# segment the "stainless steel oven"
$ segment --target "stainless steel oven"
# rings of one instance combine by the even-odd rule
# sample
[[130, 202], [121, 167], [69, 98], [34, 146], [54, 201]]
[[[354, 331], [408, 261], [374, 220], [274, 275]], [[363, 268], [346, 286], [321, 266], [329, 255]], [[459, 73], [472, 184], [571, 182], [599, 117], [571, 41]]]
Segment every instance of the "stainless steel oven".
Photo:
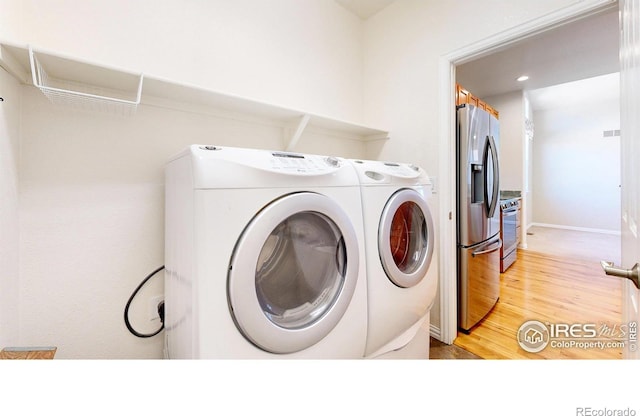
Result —
[[520, 238], [520, 228], [521, 202], [520, 198], [513, 198], [511, 199], [505, 199], [500, 201], [501, 215], [501, 229], [500, 233], [503, 244], [501, 251], [500, 271], [503, 272], [507, 270], [517, 258], [517, 248]]

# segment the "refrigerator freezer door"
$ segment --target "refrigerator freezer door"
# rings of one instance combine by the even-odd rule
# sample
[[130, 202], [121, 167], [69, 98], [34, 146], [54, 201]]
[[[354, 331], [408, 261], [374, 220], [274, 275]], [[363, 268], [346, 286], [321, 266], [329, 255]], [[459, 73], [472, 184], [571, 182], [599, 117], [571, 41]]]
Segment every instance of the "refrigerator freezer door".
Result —
[[[499, 212], [497, 208], [499, 197], [498, 144], [496, 137], [499, 131], [497, 121], [488, 112], [468, 104], [459, 108], [457, 112], [458, 135], [457, 142], [458, 177], [457, 181], [458, 215], [458, 244], [464, 246], [470, 246], [489, 239], [499, 231]], [[496, 127], [492, 129], [492, 121]]]
[[458, 247], [459, 286], [458, 291], [458, 324], [461, 329], [468, 331], [488, 314], [498, 301], [500, 289], [500, 248], [502, 243], [499, 237], [468, 248]]

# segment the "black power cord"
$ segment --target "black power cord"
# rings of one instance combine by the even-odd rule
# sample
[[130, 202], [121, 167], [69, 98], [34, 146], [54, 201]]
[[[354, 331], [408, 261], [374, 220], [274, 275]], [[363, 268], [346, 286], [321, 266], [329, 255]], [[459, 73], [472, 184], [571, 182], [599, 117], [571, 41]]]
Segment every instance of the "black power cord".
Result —
[[164, 269], [164, 265], [163, 265], [144, 278], [144, 279], [138, 286], [134, 291], [128, 300], [124, 310], [124, 320], [127, 327], [130, 332], [134, 335], [141, 338], [149, 338], [154, 336], [160, 333], [164, 328], [164, 300], [158, 304], [158, 313], [160, 317], [162, 324], [160, 328], [153, 333], [148, 334], [144, 334], [137, 331], [131, 326], [128, 315], [129, 308], [133, 300], [137, 294], [141, 289], [153, 276], [159, 272]]

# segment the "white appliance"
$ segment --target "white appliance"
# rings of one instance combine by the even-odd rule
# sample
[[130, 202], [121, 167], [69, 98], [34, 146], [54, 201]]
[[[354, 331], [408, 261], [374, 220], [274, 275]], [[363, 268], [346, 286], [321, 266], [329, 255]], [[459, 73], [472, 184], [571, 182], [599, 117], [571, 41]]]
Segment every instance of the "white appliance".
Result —
[[368, 320], [361, 202], [357, 174], [348, 162], [339, 158], [263, 150], [194, 145], [168, 163], [166, 170], [166, 210], [165, 297], [166, 357], [175, 358], [363, 358]]
[[[361, 185], [365, 239], [368, 292], [368, 330], [365, 357], [374, 358], [406, 346], [416, 335], [428, 318], [430, 309], [435, 297], [437, 286], [437, 271], [431, 265], [435, 241], [434, 226], [430, 209], [427, 201], [432, 194], [432, 184], [424, 169], [407, 164], [359, 160], [350, 160], [358, 173]], [[426, 348], [428, 358], [428, 342]]]

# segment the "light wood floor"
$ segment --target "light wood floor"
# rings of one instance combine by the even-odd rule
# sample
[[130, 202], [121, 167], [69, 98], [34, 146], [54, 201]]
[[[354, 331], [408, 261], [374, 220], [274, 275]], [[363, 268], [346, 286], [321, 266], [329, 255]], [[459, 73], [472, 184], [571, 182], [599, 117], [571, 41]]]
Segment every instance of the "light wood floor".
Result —
[[501, 277], [501, 292], [499, 301], [490, 314], [468, 334], [460, 333], [454, 344], [482, 358], [493, 359], [620, 359], [623, 351], [619, 348], [594, 349], [566, 348], [553, 348], [549, 347], [538, 353], [528, 353], [521, 348], [517, 341], [517, 331], [522, 324], [529, 320], [535, 320], [545, 323], [591, 323], [597, 325], [598, 330], [604, 325], [613, 328], [621, 326], [621, 296], [622, 284], [620, 279], [605, 276], [598, 261], [558, 256], [526, 250], [519, 250], [518, 259]]
[[621, 235], [597, 233], [540, 226], [532, 226], [527, 231], [527, 249], [531, 251], [549, 254], [564, 257], [576, 258], [593, 261], [605, 260], [612, 261], [616, 264], [620, 264], [621, 252]]

